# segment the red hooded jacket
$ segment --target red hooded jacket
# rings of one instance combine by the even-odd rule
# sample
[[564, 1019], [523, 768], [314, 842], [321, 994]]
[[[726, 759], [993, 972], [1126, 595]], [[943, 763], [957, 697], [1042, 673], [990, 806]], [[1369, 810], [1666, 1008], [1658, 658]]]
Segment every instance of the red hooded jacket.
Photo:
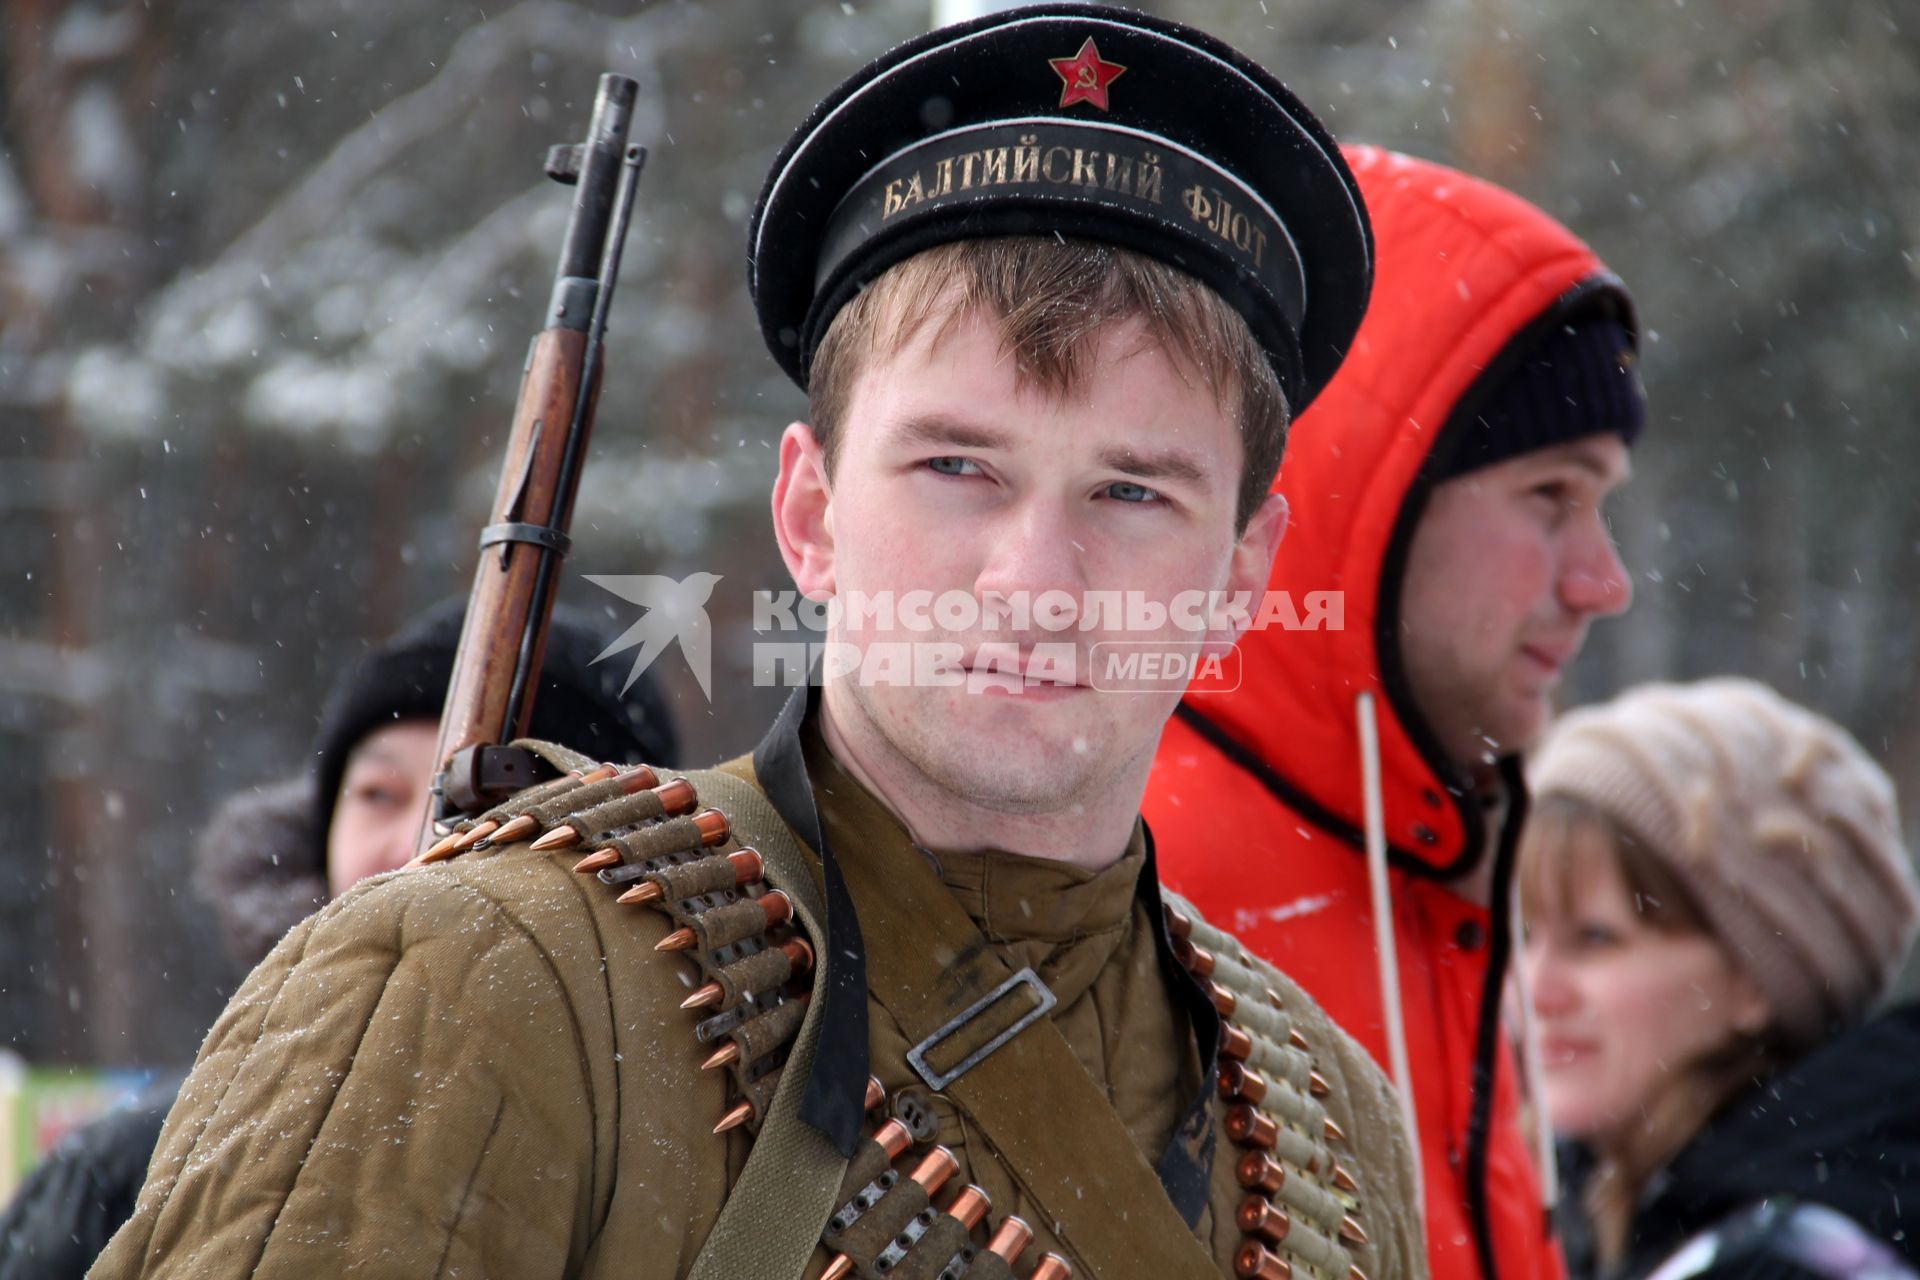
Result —
[[[1422, 467], [1543, 328], [1597, 304], [1633, 328], [1629, 299], [1591, 251], [1545, 214], [1507, 192], [1440, 166], [1364, 146], [1347, 150], [1373, 222], [1377, 256], [1371, 305], [1346, 363], [1293, 429], [1280, 482], [1293, 514], [1271, 580], [1312, 621], [1307, 592], [1342, 592], [1336, 627], [1253, 630], [1241, 640], [1240, 686], [1230, 693], [1191, 691], [1164, 735], [1144, 807], [1165, 880], [1299, 982], [1390, 1070], [1364, 845], [1362, 773], [1355, 695], [1371, 690], [1377, 710], [1393, 924], [1425, 1187], [1430, 1258], [1436, 1280], [1560, 1278], [1564, 1270], [1547, 1226], [1534, 1162], [1520, 1122], [1514, 1064], [1500, 1026], [1500, 995], [1510, 944], [1507, 915], [1512, 845], [1526, 805], [1515, 760], [1503, 762], [1507, 804], [1489, 809], [1463, 786], [1410, 697], [1400, 663], [1397, 610], [1408, 545], [1430, 488]], [[1493, 912], [1448, 888], [1490, 858]]]

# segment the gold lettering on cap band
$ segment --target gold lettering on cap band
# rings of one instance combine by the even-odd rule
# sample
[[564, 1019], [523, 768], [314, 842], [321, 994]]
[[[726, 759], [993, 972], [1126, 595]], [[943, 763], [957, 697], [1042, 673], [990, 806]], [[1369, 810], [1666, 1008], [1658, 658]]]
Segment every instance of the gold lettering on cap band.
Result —
[[1076, 218], [1136, 220], [1146, 229], [1212, 246], [1236, 266], [1243, 282], [1254, 283], [1296, 333], [1305, 312], [1305, 278], [1293, 241], [1275, 211], [1239, 179], [1210, 159], [1150, 133], [1095, 122], [1026, 119], [976, 126], [929, 138], [886, 158], [855, 184], [830, 217], [817, 264], [816, 286], [823, 285], [862, 245], [926, 214], [954, 209], [972, 218], [1038, 225], [1047, 220], [1034, 199], [1061, 202], [1057, 225], [1070, 228]]
[[1162, 204], [1164, 184], [1159, 155], [1151, 150], [1128, 153], [1059, 145], [1041, 148], [1036, 134], [1024, 134], [1011, 146], [973, 150], [938, 158], [929, 166], [888, 180], [882, 188], [881, 215], [882, 225], [913, 206], [958, 192], [990, 187], [1036, 183], [1116, 192], [1158, 205]]

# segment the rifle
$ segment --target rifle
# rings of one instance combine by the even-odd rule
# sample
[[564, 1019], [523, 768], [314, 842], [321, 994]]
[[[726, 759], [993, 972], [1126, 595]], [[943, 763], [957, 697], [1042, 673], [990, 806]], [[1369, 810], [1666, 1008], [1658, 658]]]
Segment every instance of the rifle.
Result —
[[601, 381], [605, 329], [645, 149], [626, 144], [638, 88], [634, 79], [611, 73], [601, 76], [586, 141], [549, 149], [544, 172], [576, 190], [544, 327], [531, 341], [491, 518], [479, 537], [480, 553], [433, 758], [443, 766], [434, 781], [421, 844], [431, 844], [439, 825], [459, 813], [474, 814], [553, 772], [538, 756], [504, 744], [526, 735], [537, 690], [560, 564], [570, 547], [568, 532]]

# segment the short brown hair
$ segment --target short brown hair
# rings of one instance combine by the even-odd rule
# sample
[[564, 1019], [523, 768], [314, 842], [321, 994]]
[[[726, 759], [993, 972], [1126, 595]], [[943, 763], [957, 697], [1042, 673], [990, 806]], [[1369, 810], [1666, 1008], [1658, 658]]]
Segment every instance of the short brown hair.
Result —
[[941, 307], [941, 330], [977, 310], [998, 318], [1004, 348], [1023, 374], [1054, 395], [1070, 395], [1081, 385], [1102, 326], [1138, 318], [1183, 374], [1197, 376], [1221, 407], [1234, 411], [1240, 424], [1243, 468], [1236, 505], [1236, 532], [1242, 532], [1268, 491], [1284, 451], [1289, 410], [1276, 376], [1243, 317], [1211, 289], [1176, 268], [1133, 251], [1093, 241], [1047, 235], [956, 240], [917, 254], [886, 270], [836, 315], [814, 355], [809, 376], [811, 424], [831, 470], [846, 408], [864, 361], [898, 351]]

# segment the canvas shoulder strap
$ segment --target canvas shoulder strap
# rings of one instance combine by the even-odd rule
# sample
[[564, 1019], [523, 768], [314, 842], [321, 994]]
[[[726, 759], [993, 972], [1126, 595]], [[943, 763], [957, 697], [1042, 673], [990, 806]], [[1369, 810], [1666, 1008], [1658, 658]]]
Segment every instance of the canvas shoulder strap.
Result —
[[1149, 1160], [1048, 1015], [1052, 996], [1030, 971], [1015, 972], [924, 861], [846, 857], [838, 861], [860, 911], [870, 991], [913, 1042], [925, 1048], [915, 1069], [966, 1113], [1075, 1257], [1078, 1274], [1103, 1280], [1218, 1280], [1220, 1268], [1175, 1209]]
[[[799, 1106], [818, 1046], [830, 956], [824, 945], [816, 947], [815, 991], [774, 1098], [745, 1165], [689, 1274], [689, 1280], [737, 1280], [741, 1276], [800, 1277], [818, 1245], [848, 1162], [825, 1136], [799, 1118]], [[688, 774], [703, 801], [725, 812], [736, 839], [757, 849], [765, 860], [768, 881], [789, 894], [801, 924], [817, 942], [825, 941], [825, 910], [800, 842], [756, 785], [730, 771], [706, 770]]]

